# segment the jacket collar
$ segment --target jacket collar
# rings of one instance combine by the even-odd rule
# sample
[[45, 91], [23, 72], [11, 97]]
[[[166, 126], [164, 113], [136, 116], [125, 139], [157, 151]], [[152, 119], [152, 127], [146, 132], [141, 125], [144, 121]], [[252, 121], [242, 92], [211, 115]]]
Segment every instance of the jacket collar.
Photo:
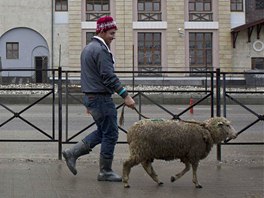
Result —
[[110, 54], [111, 52], [109, 48], [105, 42], [101, 37], [97, 36], [93, 36], [93, 38], [97, 39], [103, 43], [109, 52]]
[[113, 62], [114, 64], [115, 62], [115, 60], [109, 48], [105, 42], [101, 37], [97, 36], [93, 36], [93, 38], [99, 40], [99, 42], [102, 42], [107, 49], [108, 51], [111, 55]]

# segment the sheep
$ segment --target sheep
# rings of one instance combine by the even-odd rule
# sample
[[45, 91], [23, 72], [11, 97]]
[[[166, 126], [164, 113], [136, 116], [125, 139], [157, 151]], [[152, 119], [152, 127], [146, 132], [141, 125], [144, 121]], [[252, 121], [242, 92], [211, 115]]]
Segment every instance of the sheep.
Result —
[[185, 164], [185, 168], [179, 173], [171, 177], [171, 182], [173, 182], [180, 178], [187, 172], [190, 170], [190, 165], [192, 165], [193, 175], [193, 182], [196, 188], [202, 188], [202, 185], [198, 181], [196, 173], [198, 166], [200, 160], [206, 158], [214, 144], [217, 144], [228, 138], [235, 139], [237, 134], [233, 127], [230, 125], [230, 121], [223, 117], [215, 117], [201, 122], [196, 121], [164, 120], [165, 119], [155, 120], [147, 119], [136, 122], [133, 126], [128, 129], [127, 136], [127, 141], [129, 145], [130, 157], [123, 164], [123, 174], [122, 179], [125, 189], [130, 187], [128, 183], [129, 175], [132, 167], [141, 163], [144, 169], [155, 182], [160, 185], [163, 184], [159, 179], [151, 164], [156, 159], [170, 161], [168, 160], [180, 159]]

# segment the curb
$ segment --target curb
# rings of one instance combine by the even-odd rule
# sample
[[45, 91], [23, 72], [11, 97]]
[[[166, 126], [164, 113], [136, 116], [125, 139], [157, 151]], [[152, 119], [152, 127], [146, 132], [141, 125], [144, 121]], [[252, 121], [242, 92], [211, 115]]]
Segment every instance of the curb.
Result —
[[[180, 95], [176, 94], [151, 94], [146, 96], [148, 97], [156, 103], [161, 104], [189, 104], [191, 98], [196, 102], [204, 97], [203, 95], [183, 94]], [[0, 103], [5, 104], [31, 104], [35, 102], [40, 99], [44, 95], [0, 95]], [[264, 96], [260, 94], [258, 95], [237, 95], [239, 94], [231, 96], [236, 100], [243, 104], [248, 105], [264, 105]], [[79, 100], [82, 101], [82, 94], [75, 94], [74, 97], [68, 97], [68, 104], [80, 104]], [[53, 100], [52, 96], [49, 96], [38, 102], [38, 104], [52, 104]], [[117, 95], [113, 95], [113, 99], [117, 105], [123, 103], [123, 99]], [[208, 105], [212, 102], [210, 98], [207, 98], [198, 104], [204, 105]], [[146, 98], [141, 96], [141, 103], [144, 104], [154, 104]], [[238, 104], [229, 98], [227, 98], [226, 101], [227, 104]], [[66, 98], [64, 94], [62, 100], [64, 105], [66, 102]], [[56, 95], [55, 99], [55, 103], [59, 102], [58, 101], [58, 97]], [[135, 99], [137, 103], [139, 103], [138, 96]], [[223, 105], [223, 98], [221, 98], [221, 102]], [[214, 97], [214, 103], [216, 100]]]

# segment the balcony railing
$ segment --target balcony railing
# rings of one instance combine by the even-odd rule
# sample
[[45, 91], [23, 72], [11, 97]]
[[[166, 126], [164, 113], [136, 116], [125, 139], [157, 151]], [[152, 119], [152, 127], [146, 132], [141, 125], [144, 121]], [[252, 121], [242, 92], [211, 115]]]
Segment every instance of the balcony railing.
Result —
[[203, 72], [212, 71], [213, 71], [213, 67], [210, 65], [206, 66], [202, 65], [203, 66], [190, 66], [190, 72], [200, 72], [202, 73], [192, 73], [189, 75], [194, 76], [202, 76], [207, 75], [207, 73], [203, 73]]
[[103, 12], [105, 13], [101, 12], [97, 13], [86, 12], [86, 21], [97, 21], [100, 17], [105, 16], [109, 16], [110, 14], [110, 12]]
[[154, 12], [148, 13], [150, 12], [146, 13], [148, 12], [138, 12], [138, 21], [161, 21], [162, 19], [162, 13], [160, 12]]
[[155, 77], [153, 76], [157, 77], [162, 76], [162, 73], [157, 73], [162, 71], [162, 67], [160, 66], [139, 66], [138, 69], [139, 72], [143, 72], [144, 73], [139, 73], [138, 76], [142, 76]]
[[209, 12], [211, 13], [207, 13], [203, 12], [204, 13], [198, 12], [197, 13], [191, 12], [193, 13], [189, 13], [189, 21], [213, 21], [213, 13]]

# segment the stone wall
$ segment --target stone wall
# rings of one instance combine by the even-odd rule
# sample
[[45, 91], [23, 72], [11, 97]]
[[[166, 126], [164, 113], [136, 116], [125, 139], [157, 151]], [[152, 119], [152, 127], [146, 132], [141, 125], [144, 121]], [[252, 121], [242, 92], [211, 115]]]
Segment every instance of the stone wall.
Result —
[[81, 25], [82, 11], [81, 13], [82, 8], [81, 4], [81, 0], [69, 0], [68, 3], [69, 22], [68, 39], [69, 57], [69, 61], [70, 69], [73, 70], [79, 70], [80, 68], [80, 56], [82, 48], [82, 38]]
[[221, 71], [231, 71], [232, 67], [232, 43], [230, 29], [231, 31], [231, 26], [230, 19], [231, 21], [230, 5], [230, 1], [223, 0], [219, 0], [218, 3], [218, 9], [219, 17], [218, 15], [219, 29], [219, 65], [221, 69]]
[[127, 71], [131, 71], [133, 60], [133, 30], [132, 23], [133, 11], [132, 6], [133, 8], [133, 1], [116, 0], [115, 3], [116, 16], [116, 20], [118, 28], [118, 30], [116, 34], [115, 47], [115, 54], [116, 66], [117, 70]]
[[185, 44], [184, 40], [186, 35], [182, 35], [182, 36], [178, 33], [178, 29], [181, 28], [183, 32], [184, 30], [184, 13], [185, 9], [184, 5], [184, 1], [180, 1], [168, 0], [167, 3], [167, 21], [168, 27], [166, 33], [167, 53], [166, 53], [168, 68], [171, 71], [183, 70], [185, 63]]

